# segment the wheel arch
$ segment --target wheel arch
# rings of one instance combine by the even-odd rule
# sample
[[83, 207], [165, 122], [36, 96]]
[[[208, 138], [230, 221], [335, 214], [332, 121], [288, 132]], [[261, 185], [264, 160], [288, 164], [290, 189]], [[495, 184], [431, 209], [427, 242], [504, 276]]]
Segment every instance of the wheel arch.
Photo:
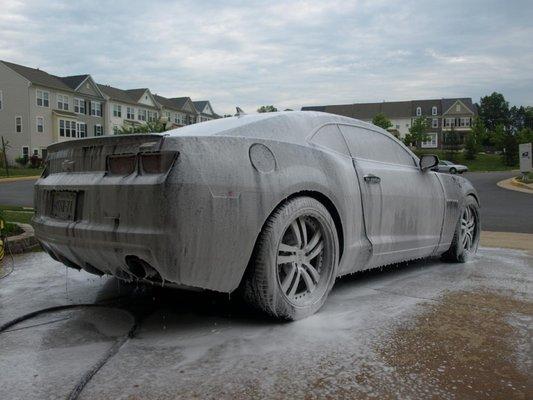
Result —
[[278, 209], [291, 200], [298, 197], [310, 197], [320, 202], [329, 212], [334, 222], [339, 242], [339, 264], [340, 264], [344, 251], [344, 234], [342, 221], [339, 213], [336, 207], [329, 197], [318, 191], [312, 190], [301, 190], [290, 195], [278, 202], [278, 203], [267, 216], [264, 220], [260, 230], [255, 239], [253, 250], [247, 264], [247, 266], [241, 278], [239, 288], [250, 270], [250, 266], [257, 253], [257, 244], [267, 222], [271, 215], [275, 213]]

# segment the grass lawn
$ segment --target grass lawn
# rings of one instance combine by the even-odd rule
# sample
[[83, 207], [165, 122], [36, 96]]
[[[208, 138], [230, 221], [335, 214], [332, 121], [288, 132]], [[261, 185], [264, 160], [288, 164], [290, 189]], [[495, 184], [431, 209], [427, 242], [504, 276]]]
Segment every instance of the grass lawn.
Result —
[[8, 237], [18, 235], [24, 232], [23, 231], [18, 225], [8, 222], [4, 222], [4, 227], [2, 231], [2, 234]]
[[504, 165], [503, 160], [501, 155], [493, 154], [478, 154], [474, 160], [466, 160], [463, 153], [457, 153], [454, 155], [454, 159], [449, 159], [445, 151], [439, 150], [419, 150], [421, 151], [416, 151], [417, 155], [424, 154], [435, 154], [442, 160], [448, 160], [459, 164], [466, 165], [470, 171], [474, 172], [477, 171], [495, 171], [512, 170], [518, 168], [518, 166], [511, 167]]
[[[38, 176], [42, 174], [43, 169], [39, 168], [9, 168], [9, 177], [19, 177], [34, 176]], [[1, 178], [5, 178], [7, 177], [5, 168], [1, 168], [3, 169], [0, 169], [0, 180]]]
[[33, 209], [26, 208], [14, 206], [0, 206], [0, 214], [2, 215], [6, 222], [13, 222], [24, 223], [29, 224], [32, 217], [34, 213]]

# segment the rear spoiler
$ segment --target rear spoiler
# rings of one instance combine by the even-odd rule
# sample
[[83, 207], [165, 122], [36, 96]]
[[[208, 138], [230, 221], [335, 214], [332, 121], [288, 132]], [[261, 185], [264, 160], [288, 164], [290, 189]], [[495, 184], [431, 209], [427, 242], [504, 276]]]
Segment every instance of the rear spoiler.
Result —
[[91, 137], [69, 140], [52, 144], [47, 147], [49, 152], [55, 152], [66, 149], [70, 149], [91, 146], [106, 145], [106, 146], [128, 142], [132, 143], [137, 142], [159, 140], [161, 145], [164, 137], [169, 135], [154, 133], [148, 134], [127, 134], [104, 136]]

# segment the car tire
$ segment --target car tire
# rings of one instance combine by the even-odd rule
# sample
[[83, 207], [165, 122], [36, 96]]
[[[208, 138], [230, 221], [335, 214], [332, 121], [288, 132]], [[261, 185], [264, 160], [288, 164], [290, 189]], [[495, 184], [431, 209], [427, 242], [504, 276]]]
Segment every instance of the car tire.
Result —
[[443, 256], [448, 261], [463, 263], [471, 259], [476, 253], [478, 248], [480, 235], [480, 228], [479, 207], [478, 203], [474, 197], [469, 195], [466, 198], [460, 214], [450, 248]]
[[451, 167], [449, 171], [450, 173], [451, 174], [455, 174], [457, 173], [457, 169], [452, 167], [452, 169]]
[[337, 272], [339, 253], [339, 244], [335, 224], [328, 210], [318, 200], [308, 197], [297, 197], [288, 201], [275, 210], [266, 222], [257, 242], [252, 259], [244, 279], [243, 291], [244, 299], [252, 305], [275, 318], [287, 320], [297, 320], [313, 314], [322, 307], [334, 283]]

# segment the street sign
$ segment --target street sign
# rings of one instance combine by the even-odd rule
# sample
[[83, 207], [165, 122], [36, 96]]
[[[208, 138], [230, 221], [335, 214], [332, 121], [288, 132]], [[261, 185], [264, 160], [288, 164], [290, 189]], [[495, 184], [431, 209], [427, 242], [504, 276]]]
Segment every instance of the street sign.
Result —
[[533, 171], [532, 160], [533, 160], [532, 151], [532, 143], [524, 143], [526, 144], [521, 144], [519, 145], [520, 167], [520, 172], [525, 173]]

